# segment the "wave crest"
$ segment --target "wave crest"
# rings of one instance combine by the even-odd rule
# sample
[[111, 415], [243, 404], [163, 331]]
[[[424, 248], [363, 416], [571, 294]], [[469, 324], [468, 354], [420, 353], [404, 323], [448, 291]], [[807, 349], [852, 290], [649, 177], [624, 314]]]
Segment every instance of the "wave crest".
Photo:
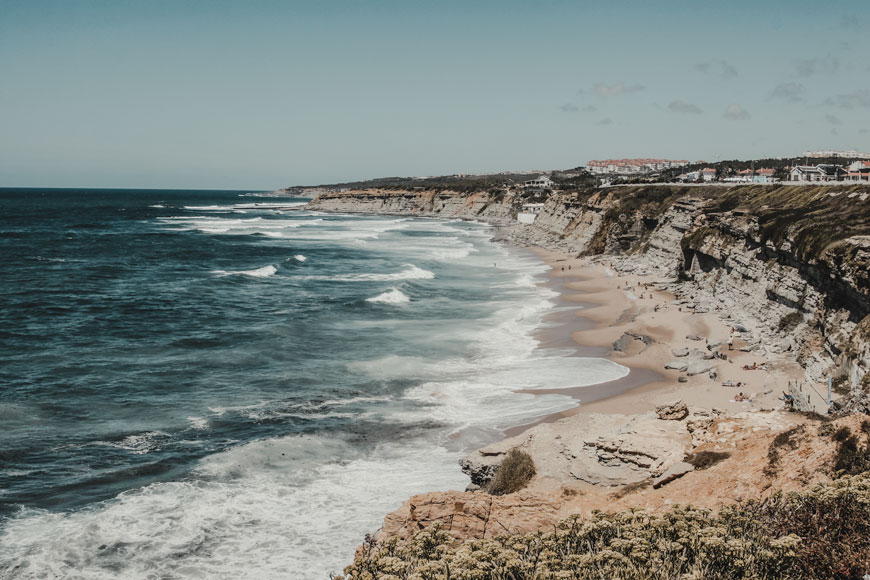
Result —
[[213, 273], [221, 276], [242, 275], [251, 277], [262, 278], [270, 277], [277, 273], [277, 268], [273, 265], [269, 265], [260, 268], [249, 270], [228, 271], [224, 270], [214, 270]]
[[409, 297], [399, 290], [393, 287], [392, 289], [377, 296], [366, 299], [366, 302], [389, 304], [402, 304], [409, 303], [410, 301]]

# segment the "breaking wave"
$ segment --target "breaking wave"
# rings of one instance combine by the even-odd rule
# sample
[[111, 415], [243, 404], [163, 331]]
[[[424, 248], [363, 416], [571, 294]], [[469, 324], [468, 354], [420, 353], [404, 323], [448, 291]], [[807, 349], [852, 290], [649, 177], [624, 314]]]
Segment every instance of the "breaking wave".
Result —
[[377, 296], [366, 299], [366, 302], [390, 304], [402, 304], [409, 303], [410, 301], [409, 297], [399, 290], [394, 288]]
[[226, 270], [214, 270], [213, 273], [222, 276], [241, 275], [258, 278], [264, 278], [272, 276], [277, 273], [277, 268], [271, 264], [260, 268], [249, 270], [228, 271]]

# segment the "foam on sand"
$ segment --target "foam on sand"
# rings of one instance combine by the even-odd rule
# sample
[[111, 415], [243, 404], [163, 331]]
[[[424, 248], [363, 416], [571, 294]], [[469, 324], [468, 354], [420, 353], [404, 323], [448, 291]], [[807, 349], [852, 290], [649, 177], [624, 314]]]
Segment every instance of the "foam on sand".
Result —
[[409, 297], [399, 290], [393, 287], [392, 289], [377, 296], [366, 299], [366, 302], [389, 304], [405, 304], [410, 302]]

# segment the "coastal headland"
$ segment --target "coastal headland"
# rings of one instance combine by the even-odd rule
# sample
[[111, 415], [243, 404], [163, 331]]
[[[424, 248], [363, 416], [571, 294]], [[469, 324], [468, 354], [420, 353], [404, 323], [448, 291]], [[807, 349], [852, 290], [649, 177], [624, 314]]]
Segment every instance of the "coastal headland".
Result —
[[[482, 220], [498, 226], [495, 239], [534, 249], [551, 268], [547, 283], [559, 293], [563, 306], [538, 337], [542, 345], [575, 345], [580, 356], [604, 356], [631, 369], [627, 377], [597, 386], [557, 390], [580, 400], [578, 408], [508, 432], [506, 439], [471, 453], [461, 464], [473, 482], [467, 491], [425, 493], [410, 499], [386, 518], [374, 542], [407, 541], [434, 524], [456, 542], [547, 530], [569, 516], [642, 508], [654, 513], [682, 503], [714, 509], [836, 479], [843, 443], [829, 436], [832, 431], [860, 432], [870, 406], [870, 214], [866, 202], [870, 186], [802, 187], [754, 185], [725, 188], [662, 186], [591, 188], [548, 196], [532, 224], [516, 223], [523, 199], [500, 192], [361, 190], [322, 194], [307, 206], [313, 210], [408, 215]], [[534, 476], [520, 491], [496, 496], [485, 491], [505, 458], [518, 448], [534, 462]]]

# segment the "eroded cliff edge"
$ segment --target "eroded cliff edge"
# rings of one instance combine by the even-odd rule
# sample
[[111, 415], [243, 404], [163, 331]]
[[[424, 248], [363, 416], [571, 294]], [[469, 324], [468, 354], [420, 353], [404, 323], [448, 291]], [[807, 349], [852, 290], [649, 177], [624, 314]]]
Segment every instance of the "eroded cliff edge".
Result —
[[356, 190], [318, 195], [306, 208], [313, 210], [481, 220], [501, 227], [496, 237], [517, 243], [563, 250], [578, 255], [606, 254], [615, 258], [632, 258], [623, 267], [679, 283], [729, 312], [738, 313], [737, 324], [745, 329], [759, 354], [791, 352], [801, 364], [810, 383], [831, 377], [847, 408], [866, 411], [870, 403], [870, 269], [870, 186], [844, 184], [829, 186], [738, 186], [734, 187], [642, 186], [581, 189], [549, 195], [533, 225], [520, 225], [515, 218], [526, 200], [521, 194], [497, 190], [469, 193], [446, 190]]

